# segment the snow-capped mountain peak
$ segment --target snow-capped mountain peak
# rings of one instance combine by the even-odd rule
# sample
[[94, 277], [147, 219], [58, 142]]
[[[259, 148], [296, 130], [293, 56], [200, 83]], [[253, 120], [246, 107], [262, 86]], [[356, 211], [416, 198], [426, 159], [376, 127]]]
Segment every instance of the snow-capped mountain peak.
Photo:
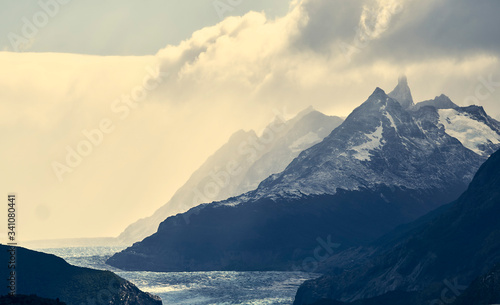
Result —
[[[369, 98], [349, 115], [344, 122], [320, 143], [301, 153], [282, 173], [274, 175], [263, 181], [255, 192], [246, 195], [245, 200], [265, 197], [274, 198], [329, 194], [336, 194], [339, 189], [348, 190], [375, 189], [381, 185], [389, 185], [409, 189], [427, 190], [437, 188], [446, 188], [452, 185], [467, 185], [477, 168], [491, 150], [500, 145], [500, 132], [491, 129], [489, 121], [485, 123], [479, 121], [489, 119], [478, 114], [474, 116], [461, 108], [438, 111], [435, 107], [427, 107], [416, 111], [401, 105], [401, 101], [389, 96], [381, 88], [376, 88]], [[407, 92], [407, 97], [411, 97], [405, 78], [401, 78], [396, 93]], [[475, 135], [469, 127], [482, 125], [481, 133]], [[455, 105], [445, 96], [436, 98], [448, 105]], [[237, 204], [239, 200], [231, 200], [231, 205]], [[462, 111], [455, 114], [450, 111]], [[396, 94], [397, 97], [405, 96]]]

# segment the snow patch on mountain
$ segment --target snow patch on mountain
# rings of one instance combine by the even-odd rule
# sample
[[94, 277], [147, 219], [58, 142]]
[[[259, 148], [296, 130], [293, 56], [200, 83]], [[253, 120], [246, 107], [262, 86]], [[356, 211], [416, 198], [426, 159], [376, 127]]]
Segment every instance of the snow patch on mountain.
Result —
[[391, 114], [386, 111], [385, 113], [384, 111], [384, 114], [389, 120], [391, 124], [391, 128], [392, 127], [397, 130], [397, 126], [394, 120], [394, 119]]
[[322, 138], [319, 137], [317, 133], [311, 132], [309, 132], [309, 133], [305, 135], [298, 139], [289, 146], [289, 148], [293, 153], [302, 151], [306, 148], [308, 148], [315, 144], [316, 144], [322, 141]]
[[500, 144], [500, 135], [485, 124], [472, 118], [466, 113], [461, 113], [454, 109], [439, 109], [439, 123], [443, 125], [447, 134], [459, 140], [464, 146], [480, 155], [484, 155], [484, 152], [479, 148], [487, 143]]
[[370, 151], [372, 151], [381, 148], [383, 145], [382, 135], [383, 131], [383, 127], [381, 124], [374, 132], [366, 135], [367, 141], [360, 145], [352, 147], [351, 149], [357, 152], [352, 156], [356, 159], [362, 161], [369, 161], [371, 156]]

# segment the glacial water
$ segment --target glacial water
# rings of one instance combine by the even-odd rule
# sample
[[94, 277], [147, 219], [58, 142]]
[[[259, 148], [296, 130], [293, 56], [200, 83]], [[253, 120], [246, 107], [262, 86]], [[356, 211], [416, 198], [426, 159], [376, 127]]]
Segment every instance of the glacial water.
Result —
[[304, 281], [319, 276], [318, 274], [299, 272], [228, 272], [224, 271], [210, 272], [175, 272], [171, 273], [155, 272], [126, 272], [109, 266], [105, 264], [106, 259], [114, 253], [123, 249], [119, 247], [85, 247], [81, 248], [64, 248], [42, 249], [37, 250], [47, 253], [54, 254], [65, 259], [68, 263], [78, 266], [104, 270], [110, 270], [133, 283], [142, 290], [160, 296], [165, 304], [190, 304], [195, 305], [224, 304], [252, 304], [256, 305], [273, 304], [291, 304], [298, 288]]

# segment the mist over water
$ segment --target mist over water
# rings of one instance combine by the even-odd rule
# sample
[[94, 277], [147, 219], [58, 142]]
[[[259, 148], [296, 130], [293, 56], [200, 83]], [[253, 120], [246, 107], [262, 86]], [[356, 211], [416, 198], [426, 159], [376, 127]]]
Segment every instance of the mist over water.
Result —
[[318, 274], [301, 272], [230, 272], [226, 271], [204, 272], [173, 272], [169, 273], [157, 272], [125, 271], [106, 265], [105, 261], [116, 252], [121, 251], [124, 247], [75, 247], [71, 248], [62, 248], [40, 249], [38, 251], [56, 255], [65, 259], [68, 263], [78, 266], [112, 271], [133, 283], [141, 290], [160, 296], [165, 304], [190, 304], [195, 305], [224, 304], [291, 304], [298, 288], [304, 281], [318, 277]]

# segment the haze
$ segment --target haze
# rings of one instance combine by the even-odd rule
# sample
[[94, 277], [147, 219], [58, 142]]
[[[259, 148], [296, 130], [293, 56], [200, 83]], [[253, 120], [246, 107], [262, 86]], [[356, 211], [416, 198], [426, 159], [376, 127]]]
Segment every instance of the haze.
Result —
[[[167, 201], [198, 167], [238, 129], [262, 130], [278, 112], [290, 117], [310, 105], [327, 114], [346, 116], [378, 86], [389, 91], [396, 85], [398, 74], [407, 75], [416, 102], [445, 93], [458, 105], [478, 104], [495, 117], [500, 115], [499, 94], [500, 2], [494, 0], [466, 1], [327, 0], [261, 1], [190, 1], [189, 5], [178, 1], [149, 1], [145, 4], [134, 1], [61, 1], [44, 22], [43, 9], [34, 1], [1, 1], [0, 6], [0, 131], [3, 144], [0, 153], [2, 194], [18, 193], [19, 240], [116, 236], [129, 224], [150, 214]], [[86, 140], [93, 143], [81, 158], [67, 157]], [[35, 27], [35, 35], [25, 35], [26, 20]], [[3, 208], [0, 217], [7, 217]]]

